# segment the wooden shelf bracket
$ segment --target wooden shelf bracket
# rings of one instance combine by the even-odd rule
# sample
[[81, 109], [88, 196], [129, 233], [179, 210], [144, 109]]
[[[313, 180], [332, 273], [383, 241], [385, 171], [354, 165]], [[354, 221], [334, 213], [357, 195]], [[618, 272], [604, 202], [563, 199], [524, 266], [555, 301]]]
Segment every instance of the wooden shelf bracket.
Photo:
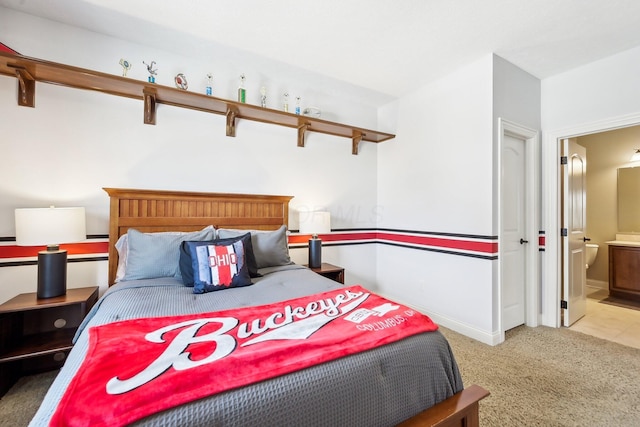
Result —
[[297, 146], [300, 147], [305, 147], [305, 134], [307, 130], [311, 127], [311, 123], [305, 123], [303, 124], [298, 126], [298, 133]]
[[364, 135], [359, 131], [355, 130], [354, 129], [352, 140], [352, 154], [354, 155], [358, 155], [359, 147], [359, 145]]
[[143, 91], [144, 105], [144, 123], [154, 125], [156, 124], [156, 92], [152, 89], [144, 87]]
[[231, 137], [236, 137], [236, 119], [238, 112], [234, 108], [228, 107], [226, 114], [226, 136]]
[[20, 106], [35, 107], [35, 80], [27, 70], [23, 68], [16, 68], [15, 70], [17, 79], [19, 83], [18, 90], [18, 103]]

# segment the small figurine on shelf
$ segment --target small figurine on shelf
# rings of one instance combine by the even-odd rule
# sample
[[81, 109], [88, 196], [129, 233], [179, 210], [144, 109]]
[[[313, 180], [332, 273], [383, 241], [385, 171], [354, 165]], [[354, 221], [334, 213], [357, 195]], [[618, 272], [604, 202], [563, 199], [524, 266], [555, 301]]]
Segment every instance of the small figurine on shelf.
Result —
[[286, 91], [283, 95], [283, 110], [284, 112], [288, 112], [289, 110], [289, 106], [288, 101], [289, 95]]
[[143, 61], [143, 64], [146, 65], [147, 69], [149, 73], [148, 82], [151, 83], [155, 83], [155, 77], [157, 74], [157, 69], [153, 68], [156, 63], [155, 61], [151, 61], [150, 65]]
[[119, 62], [119, 63], [123, 68], [123, 73], [122, 75], [126, 77], [127, 75], [128, 70], [131, 69], [132, 65], [129, 61], [123, 58], [121, 58]]
[[246, 90], [244, 86], [245, 80], [245, 75], [241, 73], [240, 78], [240, 84], [238, 90], [238, 102], [245, 103], [246, 103]]
[[264, 86], [262, 86], [260, 90], [261, 96], [261, 107], [265, 108], [267, 107], [266, 100], [267, 99], [266, 94], [266, 87]]
[[296, 100], [295, 113], [296, 115], [300, 115], [301, 113], [301, 109], [300, 104], [301, 98], [299, 95], [297, 98], [296, 96]]
[[208, 73], [207, 76], [207, 82], [206, 91], [206, 95], [211, 96], [212, 96], [212, 83], [213, 75], [210, 73]]
[[183, 73], [180, 73], [175, 76], [174, 80], [176, 87], [183, 90], [187, 90], [188, 88], [188, 83], [186, 77]]

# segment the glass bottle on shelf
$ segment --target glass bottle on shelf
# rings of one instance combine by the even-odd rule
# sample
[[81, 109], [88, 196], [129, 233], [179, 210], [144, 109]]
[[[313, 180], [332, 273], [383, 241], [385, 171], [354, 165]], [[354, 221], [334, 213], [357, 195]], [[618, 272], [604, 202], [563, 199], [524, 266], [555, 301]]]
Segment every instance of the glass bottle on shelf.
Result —
[[264, 86], [262, 86], [260, 90], [261, 96], [261, 107], [265, 108], [267, 107], [266, 100], [267, 99], [266, 94], [266, 87]]
[[296, 100], [295, 113], [296, 115], [300, 115], [301, 113], [301, 108], [300, 104], [301, 98], [299, 95], [297, 98], [296, 96]]
[[246, 103], [246, 90], [244, 86], [245, 82], [245, 75], [241, 73], [240, 78], [240, 84], [238, 90], [238, 102], [242, 103]]
[[283, 110], [284, 112], [288, 112], [289, 110], [289, 95], [286, 91], [283, 95]]
[[212, 83], [213, 75], [210, 73], [208, 73], [207, 76], [207, 82], [206, 91], [206, 95], [211, 96], [212, 96]]

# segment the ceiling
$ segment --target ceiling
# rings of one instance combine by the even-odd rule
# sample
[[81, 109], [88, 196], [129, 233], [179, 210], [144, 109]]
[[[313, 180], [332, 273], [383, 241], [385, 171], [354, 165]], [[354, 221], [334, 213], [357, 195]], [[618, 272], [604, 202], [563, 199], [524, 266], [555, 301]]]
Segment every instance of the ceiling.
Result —
[[278, 0], [191, 0], [187, 1], [143, 0], [0, 0], [2, 6], [134, 42], [193, 55], [203, 55], [209, 45], [220, 45], [256, 54], [389, 95], [397, 97], [493, 52], [537, 77], [542, 79], [640, 45], [640, 0]]

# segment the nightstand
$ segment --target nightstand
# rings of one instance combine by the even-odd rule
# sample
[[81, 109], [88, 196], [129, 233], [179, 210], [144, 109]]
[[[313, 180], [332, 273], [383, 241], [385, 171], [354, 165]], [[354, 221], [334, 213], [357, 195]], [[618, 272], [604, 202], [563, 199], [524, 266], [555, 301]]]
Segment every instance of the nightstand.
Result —
[[19, 378], [24, 375], [56, 369], [62, 366], [72, 346], [72, 339], [78, 327], [90, 309], [98, 299], [99, 287], [67, 289], [66, 295], [44, 299], [37, 299], [36, 293], [21, 294], [0, 305], [0, 396], [4, 395]]
[[322, 263], [319, 268], [309, 268], [314, 272], [337, 282], [344, 284], [344, 268], [330, 264], [326, 263]]

